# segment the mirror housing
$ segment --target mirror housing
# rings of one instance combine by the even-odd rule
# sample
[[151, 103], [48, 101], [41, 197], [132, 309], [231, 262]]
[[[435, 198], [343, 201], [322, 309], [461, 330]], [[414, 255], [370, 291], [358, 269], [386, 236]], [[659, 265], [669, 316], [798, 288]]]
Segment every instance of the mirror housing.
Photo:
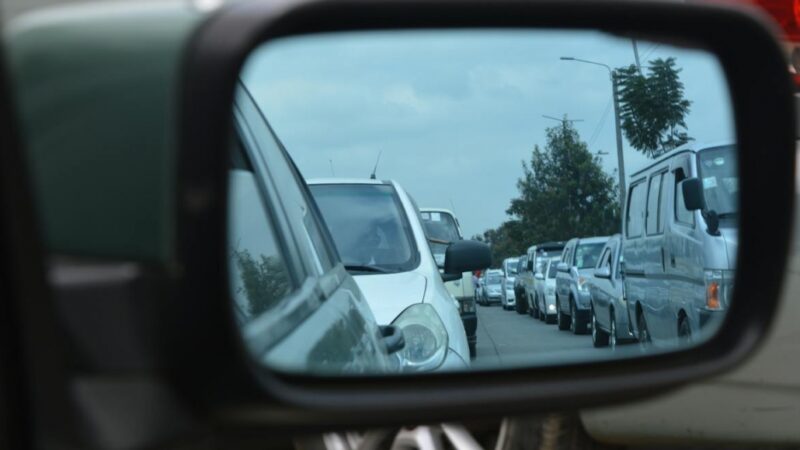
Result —
[[559, 262], [557, 266], [557, 271], [560, 272], [568, 272], [569, 270], [569, 266], [567, 263], [563, 262]]
[[[339, 428], [442, 421], [583, 408], [644, 398], [729, 369], [752, 351], [768, 330], [777, 306], [787, 258], [794, 206], [795, 118], [791, 83], [782, 53], [770, 31], [758, 20], [737, 10], [706, 4], [602, 0], [590, 2], [562, 1], [543, 2], [443, 0], [370, 2], [347, 0], [336, 2], [312, 2], [278, 8], [259, 2], [222, 6], [188, 44], [179, 81], [182, 87], [178, 113], [181, 123], [175, 196], [178, 211], [175, 228], [176, 258], [181, 268], [175, 301], [159, 303], [171, 316], [155, 322], [164, 326], [161, 334], [172, 341], [159, 347], [164, 361], [170, 361], [170, 385], [201, 414], [219, 414], [225, 427], [273, 430], [280, 426], [303, 430], [313, 427]], [[747, 272], [747, 277], [737, 276], [732, 305], [718, 334], [697, 348], [618, 361], [494, 371], [489, 374], [467, 373], [349, 379], [294, 376], [265, 369], [256, 371], [253, 362], [242, 355], [239, 330], [230, 318], [230, 303], [223, 301], [229, 288], [228, 274], [219, 270], [219, 253], [226, 238], [224, 198], [227, 187], [225, 150], [230, 141], [230, 113], [235, 86], [246, 58], [258, 46], [271, 39], [314, 33], [386, 29], [495, 27], [500, 28], [547, 27], [609, 30], [627, 35], [648, 34], [693, 43], [715, 54], [725, 69], [737, 131], [742, 181], [741, 206], [743, 210], [737, 273]], [[754, 309], [742, 299], [759, 295], [760, 307]], [[773, 149], [770, 158], [762, 158], [761, 148]], [[756, 219], [772, 214], [769, 222]]]
[[609, 268], [607, 267], [600, 267], [602, 268], [597, 268], [594, 272], [594, 276], [597, 278], [610, 279], [611, 277], [611, 272]]
[[705, 209], [705, 202], [702, 181], [696, 177], [686, 179], [681, 182], [681, 187], [683, 195], [684, 206], [690, 211], [702, 210]]
[[486, 244], [481, 242], [470, 240], [462, 240], [451, 243], [446, 250], [444, 264], [444, 275], [457, 275], [460, 279], [462, 272], [471, 272], [477, 270], [483, 270], [491, 265], [491, 252], [490, 247]]

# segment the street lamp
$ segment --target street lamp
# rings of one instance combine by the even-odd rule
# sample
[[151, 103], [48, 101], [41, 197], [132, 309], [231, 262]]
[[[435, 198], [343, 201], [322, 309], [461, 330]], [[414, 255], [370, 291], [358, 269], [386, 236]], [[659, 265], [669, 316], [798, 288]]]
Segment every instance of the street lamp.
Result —
[[559, 58], [564, 61], [572, 61], [595, 65], [603, 67], [608, 70], [612, 85], [612, 92], [616, 130], [616, 139], [618, 164], [620, 208], [624, 209], [626, 189], [625, 180], [625, 174], [621, 132], [620, 119], [618, 104], [618, 88], [614, 70], [608, 65], [602, 63], [571, 57], [562, 57]]

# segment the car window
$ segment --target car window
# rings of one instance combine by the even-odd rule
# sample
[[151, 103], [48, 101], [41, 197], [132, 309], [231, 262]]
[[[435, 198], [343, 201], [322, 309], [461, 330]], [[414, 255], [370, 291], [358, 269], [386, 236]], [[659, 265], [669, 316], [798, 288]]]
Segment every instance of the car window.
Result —
[[382, 184], [312, 184], [310, 188], [328, 226], [339, 253], [345, 265], [355, 271], [372, 270], [383, 272], [399, 272], [411, 270], [416, 266], [417, 253], [409, 223], [393, 186]]
[[609, 256], [609, 249], [605, 248], [603, 251], [596, 267], [599, 268], [606, 267], [610, 267]]
[[736, 149], [732, 146], [710, 148], [698, 152], [698, 172], [702, 181], [706, 206], [710, 210], [716, 211], [720, 218], [731, 217], [738, 213], [739, 182], [736, 157]]
[[641, 236], [643, 232], [645, 193], [646, 184], [642, 181], [637, 183], [631, 187], [628, 202], [626, 221], [626, 236], [632, 238]]
[[646, 218], [646, 233], [649, 235], [657, 234], [663, 230], [663, 226], [659, 226], [659, 201], [661, 182], [664, 174], [660, 173], [650, 177], [649, 183]]
[[229, 206], [228, 223], [230, 239], [229, 258], [229, 270], [231, 274], [231, 288], [234, 300], [235, 318], [243, 324], [279, 306], [295, 288], [277, 240], [275, 229], [271, 223], [264, 201], [263, 191], [260, 187], [249, 163], [243, 153], [239, 150], [229, 173]]
[[443, 264], [446, 250], [450, 242], [454, 242], [461, 239], [455, 218], [449, 213], [432, 211], [432, 212], [425, 211], [420, 213], [421, 220], [427, 238], [443, 242], [429, 242], [431, 250], [438, 263]]
[[558, 259], [551, 259], [549, 262], [548, 269], [547, 278], [552, 279], [556, 277], [557, 271], [557, 266], [559, 262]]

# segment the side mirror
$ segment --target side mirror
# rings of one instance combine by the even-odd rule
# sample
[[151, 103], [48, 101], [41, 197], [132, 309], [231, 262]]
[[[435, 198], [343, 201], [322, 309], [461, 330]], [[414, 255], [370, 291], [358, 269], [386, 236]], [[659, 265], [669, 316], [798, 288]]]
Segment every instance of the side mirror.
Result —
[[487, 244], [470, 240], [455, 241], [447, 248], [444, 261], [444, 275], [453, 275], [457, 274], [459, 278], [463, 272], [468, 272], [485, 269], [491, 265], [491, 253], [490, 248]]
[[543, 280], [545, 279], [544, 274], [543, 274], [539, 272], [535, 274], [535, 279], [539, 280]]
[[702, 182], [699, 178], [693, 177], [695, 178], [688, 178], [681, 183], [681, 187], [683, 195], [684, 205], [687, 210], [692, 211], [705, 209], [705, 203]]
[[611, 272], [609, 268], [607, 267], [602, 267], [595, 270], [594, 275], [597, 278], [611, 279]]
[[562, 272], [568, 272], [569, 270], [569, 266], [564, 262], [559, 262], [557, 266], [557, 271]]

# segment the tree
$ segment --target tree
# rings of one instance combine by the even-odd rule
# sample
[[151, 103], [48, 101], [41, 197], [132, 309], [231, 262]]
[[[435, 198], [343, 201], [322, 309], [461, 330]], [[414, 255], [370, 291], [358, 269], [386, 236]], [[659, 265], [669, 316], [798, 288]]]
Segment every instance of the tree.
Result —
[[632, 147], [642, 152], [649, 157], [654, 158], [692, 140], [688, 135], [685, 117], [690, 109], [691, 101], [684, 99], [684, 88], [679, 76], [681, 70], [676, 68], [674, 58], [650, 60], [646, 75], [641, 74], [635, 65], [617, 69], [615, 75], [618, 85], [619, 105], [622, 130]]
[[505, 223], [499, 229], [507, 228], [505, 233], [518, 243], [510, 247], [519, 254], [525, 252], [521, 247], [541, 242], [565, 240], [570, 238], [612, 234], [620, 230], [619, 206], [616, 183], [600, 166], [598, 157], [591, 154], [585, 142], [581, 141], [577, 132], [569, 122], [565, 121], [561, 125], [547, 129], [547, 142], [543, 151], [537, 145], [533, 151], [530, 162], [522, 162], [523, 174], [517, 184], [520, 196], [512, 200], [507, 212], [516, 219]]
[[484, 231], [483, 236], [476, 236], [478, 240], [486, 243], [490, 245], [492, 254], [492, 267], [500, 267], [504, 259], [511, 257], [516, 257], [525, 253], [527, 247], [523, 238], [523, 227], [520, 221], [516, 220], [510, 220], [501, 224], [498, 228]]

